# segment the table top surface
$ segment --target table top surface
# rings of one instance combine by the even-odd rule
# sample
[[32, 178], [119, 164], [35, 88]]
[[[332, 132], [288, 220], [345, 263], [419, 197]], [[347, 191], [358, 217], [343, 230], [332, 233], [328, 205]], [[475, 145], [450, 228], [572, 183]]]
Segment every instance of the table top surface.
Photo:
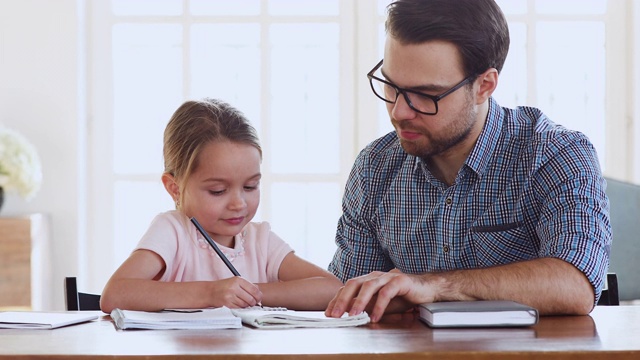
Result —
[[99, 320], [52, 330], [28, 330], [0, 329], [0, 359], [74, 358], [78, 359], [159, 357], [175, 359], [244, 358], [292, 359], [304, 354], [306, 359], [318, 358], [363, 359], [376, 358], [405, 359], [504, 359], [516, 357], [525, 359], [558, 358], [578, 359], [588, 355], [588, 359], [640, 359], [640, 306], [598, 306], [589, 316], [542, 317], [537, 325], [525, 328], [443, 329], [431, 329], [411, 314], [388, 316], [381, 323], [349, 328], [315, 329], [259, 330], [244, 326], [240, 329], [210, 330], [116, 330], [109, 316], [101, 316]]

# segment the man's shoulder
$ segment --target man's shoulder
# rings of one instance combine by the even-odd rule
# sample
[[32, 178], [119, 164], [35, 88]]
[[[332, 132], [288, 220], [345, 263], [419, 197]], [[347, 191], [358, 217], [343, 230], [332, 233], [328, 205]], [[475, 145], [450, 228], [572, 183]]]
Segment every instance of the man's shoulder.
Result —
[[504, 111], [505, 117], [503, 125], [502, 136], [505, 141], [501, 142], [502, 152], [512, 154], [506, 158], [516, 159], [518, 166], [528, 168], [528, 172], [535, 171], [544, 168], [555, 169], [557, 175], [567, 172], [568, 168], [575, 167], [577, 162], [582, 164], [578, 166], [587, 172], [599, 168], [596, 149], [587, 136], [579, 131], [569, 129], [562, 125], [555, 122], [539, 109], [531, 107], [519, 107], [514, 109], [508, 109]]
[[514, 109], [505, 109], [505, 123], [504, 130], [507, 136], [516, 138], [518, 142], [529, 144], [530, 148], [549, 151], [556, 151], [569, 145], [578, 142], [590, 144], [589, 138], [579, 131], [572, 130], [552, 120], [541, 110], [535, 107], [521, 106]]
[[383, 163], [388, 164], [388, 162], [404, 162], [409, 155], [404, 151], [394, 130], [368, 144], [360, 153], [358, 157], [361, 161], [365, 161], [371, 165]]

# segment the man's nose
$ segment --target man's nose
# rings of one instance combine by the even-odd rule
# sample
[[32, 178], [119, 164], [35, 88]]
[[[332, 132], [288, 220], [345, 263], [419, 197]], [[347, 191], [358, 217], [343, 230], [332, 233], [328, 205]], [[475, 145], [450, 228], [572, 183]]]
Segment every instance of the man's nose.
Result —
[[391, 104], [387, 104], [390, 106], [389, 111], [392, 118], [396, 119], [401, 120], [409, 118], [412, 118], [416, 116], [416, 112], [410, 107], [407, 99], [405, 94], [400, 93], [397, 98], [395, 103]]

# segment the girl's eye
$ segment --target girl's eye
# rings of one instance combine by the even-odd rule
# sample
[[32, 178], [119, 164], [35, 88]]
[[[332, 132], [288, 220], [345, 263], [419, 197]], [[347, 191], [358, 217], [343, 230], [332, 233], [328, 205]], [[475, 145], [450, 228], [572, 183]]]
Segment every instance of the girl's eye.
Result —
[[209, 193], [215, 196], [217, 196], [221, 195], [226, 191], [224, 190], [209, 190]]
[[243, 187], [246, 189], [244, 190], [250, 191], [257, 190], [258, 188], [257, 184], [256, 186], [247, 186]]

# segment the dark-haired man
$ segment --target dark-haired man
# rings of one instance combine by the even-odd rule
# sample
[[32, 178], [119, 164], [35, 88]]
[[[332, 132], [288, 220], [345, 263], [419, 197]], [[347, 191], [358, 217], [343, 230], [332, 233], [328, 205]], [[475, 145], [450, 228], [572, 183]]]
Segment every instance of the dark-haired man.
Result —
[[611, 235], [608, 200], [595, 149], [586, 136], [553, 123], [539, 110], [531, 107], [503, 108], [491, 97], [509, 48], [508, 26], [504, 15], [493, 0], [399, 0], [388, 6], [387, 35], [383, 59], [368, 74], [374, 94], [385, 102], [395, 131], [372, 142], [358, 156], [348, 181], [343, 201], [343, 214], [339, 222], [336, 237], [338, 248], [329, 269], [346, 283], [327, 308], [327, 315], [340, 316], [345, 310], [353, 314], [368, 309], [374, 322], [386, 311], [402, 310], [423, 302], [488, 299], [510, 299], [533, 306], [543, 314], [588, 314], [599, 297], [607, 269]]

